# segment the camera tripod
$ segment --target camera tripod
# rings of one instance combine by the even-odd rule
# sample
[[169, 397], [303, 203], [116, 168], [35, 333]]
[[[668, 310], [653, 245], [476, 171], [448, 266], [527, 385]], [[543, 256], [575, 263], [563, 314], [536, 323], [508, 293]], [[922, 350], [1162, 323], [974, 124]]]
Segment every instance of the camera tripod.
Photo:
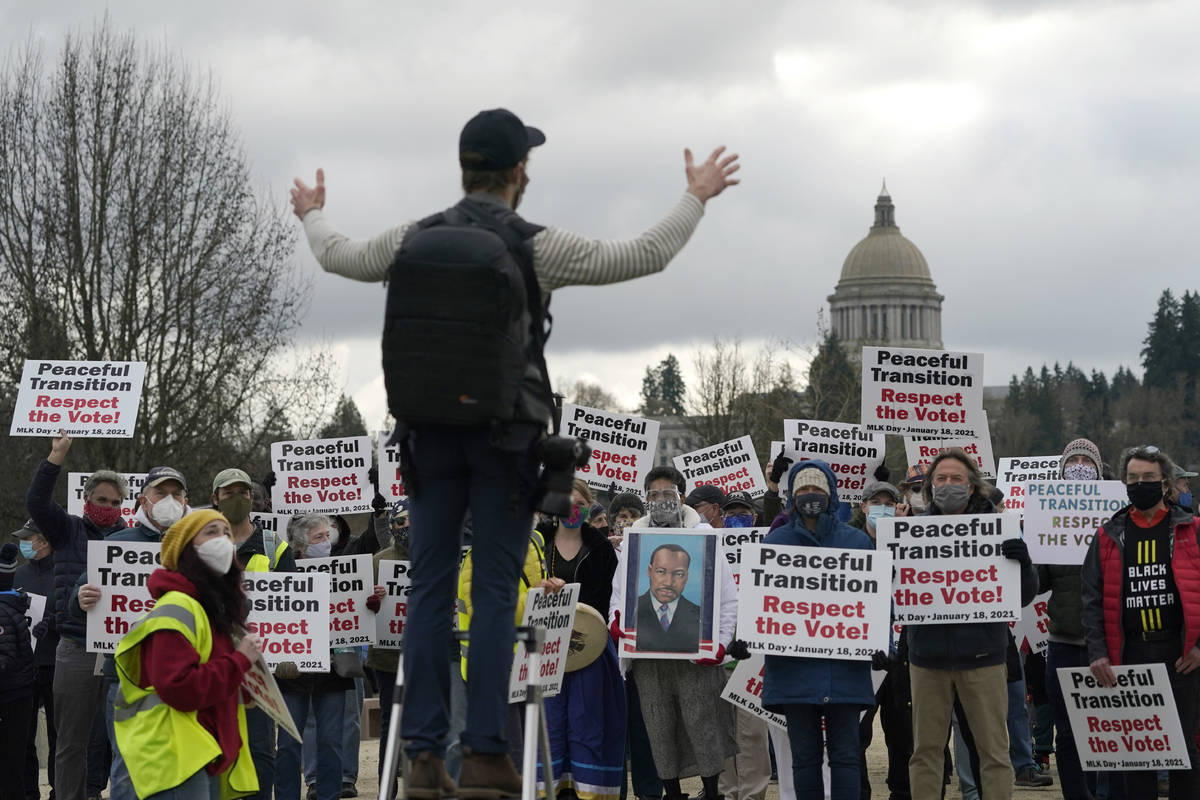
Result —
[[[522, 800], [537, 800], [537, 765], [539, 744], [547, 789], [547, 797], [551, 795], [553, 783], [553, 769], [542, 687], [535, 679], [540, 675], [545, 631], [541, 626], [517, 627], [516, 640], [522, 643], [529, 658], [527, 671], [522, 763], [521, 767], [522, 785]], [[402, 757], [399, 734], [404, 696], [404, 680], [403, 657], [397, 667], [382, 774], [380, 782], [378, 800], [394, 800], [394, 795], [397, 758], [401, 759], [402, 772], [401, 781], [407, 786], [407, 765]], [[461, 640], [467, 640], [470, 634], [464, 631], [454, 634]]]

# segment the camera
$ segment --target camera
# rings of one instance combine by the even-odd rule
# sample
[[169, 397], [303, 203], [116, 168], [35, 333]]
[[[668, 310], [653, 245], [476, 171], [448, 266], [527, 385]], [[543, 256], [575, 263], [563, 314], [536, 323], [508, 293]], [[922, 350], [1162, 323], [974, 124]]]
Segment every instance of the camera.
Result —
[[587, 464], [592, 450], [586, 440], [570, 437], [555, 435], [545, 438], [539, 445], [538, 456], [543, 466], [534, 494], [534, 509], [560, 517], [570, 516], [572, 509], [571, 493], [576, 470]]

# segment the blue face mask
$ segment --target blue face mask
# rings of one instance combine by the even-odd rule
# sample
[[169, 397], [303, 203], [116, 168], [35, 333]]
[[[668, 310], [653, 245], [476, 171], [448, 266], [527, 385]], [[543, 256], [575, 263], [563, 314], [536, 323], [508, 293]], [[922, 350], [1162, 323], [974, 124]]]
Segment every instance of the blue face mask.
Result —
[[879, 518], [884, 517], [895, 517], [895, 510], [894, 506], [882, 505], [874, 505], [868, 507], [867, 519], [871, 528], [875, 528]]
[[1193, 492], [1184, 492], [1179, 495], [1178, 503], [1189, 508], [1194, 508], [1193, 503]]
[[724, 526], [728, 528], [749, 528], [754, 526], [754, 515], [750, 513], [742, 513], [724, 517]]
[[19, 543], [19, 548], [23, 557], [28, 560], [34, 560], [35, 556], [35, 551], [31, 542], [27, 540], [21, 540]]

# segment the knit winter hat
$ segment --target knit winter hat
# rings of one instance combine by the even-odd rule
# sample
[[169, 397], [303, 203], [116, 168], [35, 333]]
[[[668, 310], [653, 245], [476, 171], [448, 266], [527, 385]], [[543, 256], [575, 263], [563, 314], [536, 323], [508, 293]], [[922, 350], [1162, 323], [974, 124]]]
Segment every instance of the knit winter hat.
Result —
[[1098, 447], [1092, 442], [1085, 438], [1079, 438], [1067, 444], [1060, 459], [1060, 475], [1064, 472], [1068, 458], [1078, 454], [1083, 455], [1091, 460], [1098, 474], [1101, 468], [1102, 460]]
[[8, 591], [13, 588], [14, 578], [18, 553], [18, 548], [16, 544], [10, 542], [5, 544], [0, 549], [0, 591]]
[[208, 524], [215, 521], [223, 521], [229, 524], [227, 519], [218, 511], [211, 509], [199, 509], [188, 514], [174, 524], [164, 533], [161, 544], [161, 563], [166, 569], [174, 571], [178, 569], [179, 558], [183, 550], [192, 539]]
[[805, 486], [823, 487], [827, 494], [832, 494], [828, 479], [823, 471], [815, 467], [807, 467], [797, 471], [791, 482], [791, 493], [795, 495], [796, 487]]
[[645, 515], [645, 506], [641, 498], [635, 494], [626, 492], [617, 494], [612, 501], [609, 507], [609, 515], [611, 519], [615, 520], [616, 516], [624, 509], [631, 509], [640, 517]]

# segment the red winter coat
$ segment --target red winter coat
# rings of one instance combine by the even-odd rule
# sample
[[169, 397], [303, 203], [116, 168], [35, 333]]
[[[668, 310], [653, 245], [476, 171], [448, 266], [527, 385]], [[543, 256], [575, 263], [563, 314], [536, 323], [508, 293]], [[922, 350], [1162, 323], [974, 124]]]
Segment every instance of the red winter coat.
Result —
[[[1122, 611], [1124, 563], [1123, 558], [1124, 531], [1132, 507], [1125, 507], [1099, 528], [1086, 555], [1082, 570], [1082, 619], [1090, 662], [1107, 656], [1114, 666], [1122, 663], [1123, 644]], [[1183, 652], [1200, 645], [1200, 521], [1190, 511], [1170, 503], [1172, 570], [1181, 599], [1184, 623]]]

